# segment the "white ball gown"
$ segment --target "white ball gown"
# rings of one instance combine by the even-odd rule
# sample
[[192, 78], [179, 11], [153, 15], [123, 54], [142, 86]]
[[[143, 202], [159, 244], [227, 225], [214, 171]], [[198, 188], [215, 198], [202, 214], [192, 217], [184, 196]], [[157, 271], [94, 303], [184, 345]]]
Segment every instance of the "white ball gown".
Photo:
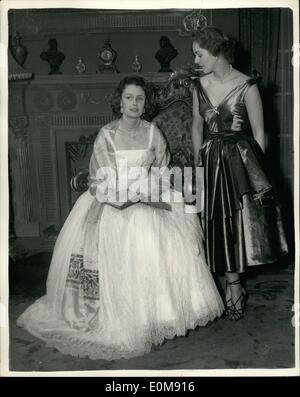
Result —
[[[137, 203], [121, 210], [101, 201], [101, 195], [93, 195], [88, 191], [80, 196], [70, 213], [57, 239], [48, 275], [46, 295], [34, 302], [17, 320], [17, 324], [63, 353], [75, 356], [109, 360], [139, 356], [149, 352], [153, 344], [160, 344], [166, 339], [185, 335], [187, 331], [198, 326], [204, 326], [221, 315], [225, 308], [206, 263], [203, 248], [203, 236], [197, 214], [186, 214], [183, 200], [173, 200], [171, 204], [172, 210], [159, 209], [142, 203]], [[145, 149], [129, 150], [117, 150], [114, 141], [117, 122], [113, 122], [102, 128], [96, 139], [90, 165], [91, 186], [97, 186], [98, 171], [108, 166], [115, 167], [120, 159], [127, 160], [128, 167], [140, 166], [149, 173], [154, 165], [160, 167], [168, 164], [169, 156], [163, 136], [154, 125], [143, 121], [143, 125], [149, 132]]]

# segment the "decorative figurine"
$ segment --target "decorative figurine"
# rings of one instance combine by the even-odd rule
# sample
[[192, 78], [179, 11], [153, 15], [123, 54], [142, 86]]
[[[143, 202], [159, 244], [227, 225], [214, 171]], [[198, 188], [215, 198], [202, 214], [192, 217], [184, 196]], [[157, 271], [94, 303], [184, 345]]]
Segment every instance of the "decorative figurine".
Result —
[[137, 73], [141, 72], [142, 68], [142, 62], [141, 64], [138, 54], [137, 56], [136, 54], [135, 59], [132, 65], [132, 70], [135, 72], [139, 72]]
[[170, 63], [178, 54], [178, 52], [172, 44], [170, 40], [167, 36], [161, 36], [160, 41], [160, 49], [156, 52], [155, 57], [160, 64], [161, 68], [160, 68], [159, 72], [172, 72], [174, 71], [170, 69]]
[[65, 55], [57, 49], [57, 40], [53, 38], [52, 38], [48, 40], [48, 44], [49, 46], [48, 50], [43, 52], [40, 54], [40, 58], [48, 62], [50, 66], [50, 70], [49, 75], [56, 74], [61, 74], [61, 71], [59, 70], [60, 66], [64, 60], [65, 59]]
[[27, 57], [28, 51], [27, 53], [27, 49], [25, 46], [21, 44], [21, 37], [19, 32], [17, 32], [15, 37], [12, 39], [12, 43], [10, 47], [11, 52], [13, 56], [17, 63], [22, 67]]
[[110, 41], [111, 40], [107, 39], [99, 53], [97, 54], [100, 59], [101, 63], [98, 70], [100, 72], [114, 72], [119, 73], [119, 71], [115, 64], [116, 58], [117, 58], [117, 54], [115, 50], [111, 47]]
[[84, 63], [83, 64], [83, 60], [82, 57], [79, 57], [78, 60], [78, 64], [77, 62], [76, 69], [79, 74], [85, 73], [84, 72], [86, 71], [86, 67]]

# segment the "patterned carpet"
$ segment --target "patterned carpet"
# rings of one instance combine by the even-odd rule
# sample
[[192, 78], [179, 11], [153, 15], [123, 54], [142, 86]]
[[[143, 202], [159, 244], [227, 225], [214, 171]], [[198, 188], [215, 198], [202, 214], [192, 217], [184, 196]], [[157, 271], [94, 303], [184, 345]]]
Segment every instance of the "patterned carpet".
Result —
[[294, 329], [292, 325], [292, 307], [294, 299], [294, 266], [287, 259], [282, 263], [254, 269], [249, 273], [247, 280], [247, 289], [250, 294], [244, 319], [237, 322], [232, 322], [225, 318], [211, 323], [206, 327], [190, 331], [187, 336], [178, 338], [165, 342], [162, 346], [154, 347], [148, 355], [128, 360], [111, 361], [84, 359], [63, 355], [54, 349], [45, 347], [44, 343], [29, 334], [15, 325], [16, 318], [36, 299], [45, 293], [45, 284], [50, 258], [50, 254], [42, 254], [15, 262], [10, 265], [10, 371], [65, 371], [134, 369], [139, 370], [215, 369], [268, 368], [294, 368]]

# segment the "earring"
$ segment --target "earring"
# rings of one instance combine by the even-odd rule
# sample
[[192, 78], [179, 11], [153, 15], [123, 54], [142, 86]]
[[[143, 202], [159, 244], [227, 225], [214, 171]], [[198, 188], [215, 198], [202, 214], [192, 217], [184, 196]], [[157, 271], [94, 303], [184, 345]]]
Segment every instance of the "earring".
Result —
[[123, 105], [121, 103], [120, 109], [120, 113], [123, 114]]

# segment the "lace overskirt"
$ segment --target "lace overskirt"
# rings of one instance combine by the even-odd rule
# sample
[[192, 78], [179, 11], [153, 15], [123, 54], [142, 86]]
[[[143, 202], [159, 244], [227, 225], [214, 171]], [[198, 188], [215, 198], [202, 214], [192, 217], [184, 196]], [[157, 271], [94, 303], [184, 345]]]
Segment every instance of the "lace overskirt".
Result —
[[202, 242], [203, 238], [197, 214], [185, 214], [183, 202], [172, 203], [172, 211], [154, 208], [139, 203], [122, 210], [103, 204], [97, 204], [88, 191], [79, 198], [65, 223], [56, 243], [47, 281], [47, 294], [32, 305], [18, 318], [17, 324], [63, 353], [75, 356], [109, 360], [138, 356], [149, 352], [153, 344], [161, 344], [163, 340], [172, 338], [176, 335], [185, 335], [188, 330], [206, 324], [222, 314], [223, 304], [205, 261]]

